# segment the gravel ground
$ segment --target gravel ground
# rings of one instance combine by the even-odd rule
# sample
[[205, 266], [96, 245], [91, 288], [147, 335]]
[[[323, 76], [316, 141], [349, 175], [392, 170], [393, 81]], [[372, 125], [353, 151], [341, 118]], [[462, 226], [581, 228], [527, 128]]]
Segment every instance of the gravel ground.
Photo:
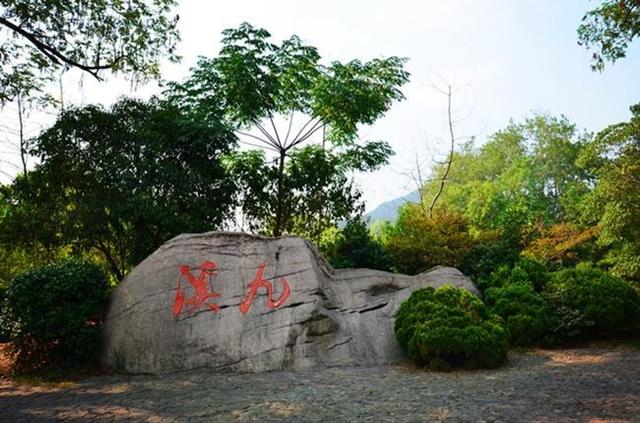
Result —
[[91, 378], [63, 388], [25, 386], [6, 380], [0, 382], [0, 421], [17, 421], [190, 421], [222, 422], [237, 421], [354, 421], [541, 422], [640, 422], [640, 351], [623, 348], [590, 348], [534, 351], [529, 353], [510, 353], [508, 364], [498, 370], [462, 371], [447, 373], [428, 372], [406, 366], [357, 367], [317, 369], [294, 372], [274, 372], [259, 374], [213, 374], [204, 370], [159, 376], [141, 376], [121, 375]]

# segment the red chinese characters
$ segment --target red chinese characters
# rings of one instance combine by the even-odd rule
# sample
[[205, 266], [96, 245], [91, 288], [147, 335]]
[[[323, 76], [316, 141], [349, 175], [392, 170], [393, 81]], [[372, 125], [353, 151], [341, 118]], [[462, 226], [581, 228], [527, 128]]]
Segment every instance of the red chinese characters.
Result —
[[[220, 310], [220, 306], [211, 300], [221, 296], [218, 292], [213, 291], [213, 281], [217, 267], [214, 262], [206, 260], [199, 267], [199, 274], [197, 278], [192, 274], [189, 266], [185, 265], [180, 266], [180, 275], [178, 279], [173, 308], [173, 314], [176, 318], [184, 311], [192, 314], [206, 306], [206, 311], [216, 312]], [[280, 307], [292, 293], [287, 280], [283, 277], [279, 278], [283, 290], [276, 300], [273, 284], [263, 277], [266, 264], [262, 262], [259, 266], [254, 280], [249, 283], [247, 293], [240, 303], [240, 310], [243, 315], [247, 313], [260, 289], [266, 289], [266, 307], [273, 309]], [[187, 296], [187, 289], [184, 285], [185, 279], [189, 284], [194, 292], [193, 296]]]
[[264, 287], [267, 291], [267, 297], [266, 301], [267, 307], [274, 309], [283, 304], [289, 296], [291, 291], [287, 281], [284, 277], [279, 278], [283, 288], [283, 291], [278, 299], [274, 300], [273, 292], [274, 290], [273, 285], [268, 280], [264, 279], [263, 274], [265, 266], [264, 262], [259, 265], [256, 276], [253, 281], [249, 285], [247, 294], [240, 303], [240, 309], [241, 313], [246, 314], [249, 310], [258, 290]]
[[[213, 298], [220, 297], [219, 293], [213, 291], [209, 291], [209, 285], [212, 285], [213, 279], [215, 275], [216, 264], [210, 261], [205, 261], [199, 266], [200, 272], [197, 280], [191, 272], [189, 266], [184, 265], [180, 266], [180, 274], [173, 307], [173, 313], [176, 317], [180, 315], [186, 305], [188, 313], [194, 313], [206, 304], [210, 311], [219, 311], [219, 305], [207, 301]], [[193, 296], [187, 298], [182, 283], [185, 278], [193, 288], [195, 292]]]

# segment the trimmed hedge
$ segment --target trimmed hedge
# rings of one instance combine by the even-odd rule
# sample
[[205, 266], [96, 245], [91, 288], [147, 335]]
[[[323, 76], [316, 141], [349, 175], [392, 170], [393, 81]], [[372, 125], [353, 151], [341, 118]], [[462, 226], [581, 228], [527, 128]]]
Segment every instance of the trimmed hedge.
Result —
[[505, 359], [508, 347], [507, 333], [500, 324], [500, 318], [491, 313], [481, 300], [465, 290], [448, 285], [436, 289], [426, 288], [414, 292], [400, 307], [396, 315], [395, 326], [395, 334], [400, 345], [417, 365], [429, 367], [438, 370], [447, 370], [453, 367], [476, 368], [487, 368], [499, 366]]
[[6, 293], [4, 310], [6, 322], [11, 322], [9, 329], [11, 339], [18, 352], [18, 359], [33, 367], [52, 362], [72, 362], [76, 364], [83, 364], [93, 361], [97, 356], [100, 339], [100, 316], [108, 302], [110, 289], [106, 276], [98, 266], [92, 263], [77, 259], [72, 259], [21, 274], [12, 281]]
[[[563, 325], [557, 330], [561, 333], [566, 332], [564, 337], [574, 337], [592, 334], [606, 335], [631, 333], [638, 330], [640, 323], [640, 295], [631, 285], [619, 278], [601, 270], [585, 265], [579, 265], [575, 268], [562, 270], [553, 274], [551, 282], [547, 285], [546, 293], [553, 306], [557, 317], [558, 324]], [[569, 317], [577, 321], [577, 324], [570, 325]]]
[[541, 292], [550, 280], [550, 276], [544, 265], [532, 259], [525, 257], [521, 257], [513, 267], [505, 266], [501, 266], [490, 275], [480, 286], [483, 290], [487, 290], [491, 288], [499, 288], [514, 284], [521, 284], [526, 283], [530, 284], [536, 292]]
[[548, 344], [553, 342], [550, 334], [552, 322], [547, 301], [541, 294], [536, 293], [531, 283], [515, 283], [499, 288], [490, 288], [485, 293], [485, 302], [492, 312], [502, 317], [509, 332], [511, 346], [528, 347], [539, 343]]

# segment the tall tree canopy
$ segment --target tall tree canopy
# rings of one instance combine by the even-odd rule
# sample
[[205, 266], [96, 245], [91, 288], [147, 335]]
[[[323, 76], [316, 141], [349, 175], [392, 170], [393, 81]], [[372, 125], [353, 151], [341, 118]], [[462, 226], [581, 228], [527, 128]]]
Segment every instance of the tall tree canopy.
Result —
[[[269, 41], [270, 35], [267, 31], [244, 23], [239, 28], [224, 30], [220, 55], [214, 58], [200, 58], [189, 79], [181, 84], [174, 84], [169, 94], [175, 103], [190, 110], [198, 117], [206, 120], [222, 117], [234, 127], [240, 140], [249, 145], [259, 146], [275, 153], [277, 165], [270, 177], [275, 178], [274, 195], [269, 201], [273, 219], [269, 229], [275, 237], [288, 230], [290, 203], [285, 164], [287, 157], [293, 156], [293, 151], [317, 133], [322, 133], [322, 143], [327, 142], [352, 159], [352, 168], [373, 169], [386, 162], [391, 151], [387, 143], [378, 141], [357, 145], [358, 126], [365, 124], [372, 124], [388, 110], [394, 101], [404, 99], [400, 87], [408, 81], [408, 74], [404, 69], [404, 59], [392, 57], [364, 62], [354, 60], [347, 63], [335, 62], [326, 65], [321, 63], [317, 48], [305, 45], [299, 37], [293, 36], [278, 45]], [[283, 128], [278, 129], [280, 120], [287, 121]]]
[[104, 70], [127, 73], [134, 78], [158, 77], [159, 73], [159, 60], [166, 55], [171, 60], [178, 60], [174, 50], [179, 35], [176, 29], [177, 16], [171, 15], [175, 0], [131, 0], [124, 2], [120, 0], [52, 0], [42, 1], [20, 0], [0, 0], [0, 104], [10, 100], [20, 93], [28, 93], [40, 90], [44, 84], [52, 79], [55, 73], [70, 68], [78, 68], [99, 78]]
[[627, 279], [640, 280], [640, 104], [631, 107], [633, 115], [630, 121], [611, 125], [599, 133], [581, 156], [579, 162], [589, 170], [595, 184], [595, 188], [588, 198], [588, 206], [585, 210], [585, 220], [600, 227], [599, 243], [609, 247], [604, 263], [611, 267], [612, 272]]
[[[557, 118], [546, 115], [537, 115], [521, 123], [511, 123], [508, 127], [493, 134], [481, 148], [477, 149], [468, 144], [455, 154], [449, 182], [441, 201], [442, 208], [459, 211], [465, 214], [476, 228], [491, 229], [503, 228], [511, 223], [531, 224], [538, 220], [550, 223], [568, 218], [575, 218], [578, 212], [578, 198], [588, 190], [585, 172], [576, 165], [576, 160], [588, 137], [579, 133], [565, 117]], [[423, 189], [429, 194], [438, 190], [438, 181], [426, 184]], [[444, 170], [442, 165], [437, 165], [432, 172], [439, 176]]]
[[588, 49], [593, 49], [592, 60], [592, 69], [602, 71], [606, 61], [614, 62], [625, 57], [628, 46], [634, 39], [640, 35], [640, 0], [606, 0], [598, 7], [590, 11], [583, 17], [582, 22], [578, 29], [579, 41]]
[[33, 152], [41, 161], [32, 172], [17, 179], [6, 191], [10, 206], [0, 221], [0, 238], [7, 243], [51, 246], [70, 245], [82, 251], [98, 252], [118, 279], [122, 278], [127, 269], [141, 260], [170, 238], [184, 232], [200, 232], [219, 228], [233, 213], [234, 184], [227, 175], [220, 157], [230, 151], [235, 142], [234, 134], [225, 126], [214, 121], [196, 122], [165, 102], [156, 99], [146, 102], [125, 99], [118, 102], [109, 110], [94, 106], [68, 110], [60, 116], [56, 123], [34, 140]]
[[[588, 144], [590, 137], [577, 131], [575, 126], [564, 117], [556, 118], [542, 113], [519, 123], [512, 122], [505, 128], [490, 136], [487, 142], [478, 149], [468, 143], [455, 153], [445, 189], [435, 210], [434, 219], [429, 219], [423, 207], [408, 203], [400, 212], [396, 222], [383, 228], [383, 241], [397, 268], [409, 272], [420, 272], [433, 265], [445, 263], [463, 268], [467, 272], [477, 277], [490, 273], [500, 264], [513, 265], [521, 251], [533, 240], [542, 237], [550, 238], [531, 247], [532, 256], [549, 257], [554, 263], [565, 259], [585, 242], [594, 239], [593, 223], [585, 222], [584, 227], [565, 227], [562, 231], [553, 226], [565, 222], [580, 223], [585, 207], [585, 199], [594, 183], [587, 172], [576, 161]], [[437, 177], [422, 187], [425, 193], [422, 198], [430, 199], [440, 188], [440, 178], [446, 171], [447, 163], [435, 165], [431, 173]], [[562, 246], [561, 256], [549, 254], [548, 247]]]
[[368, 158], [372, 164], [368, 165], [361, 157], [353, 157], [359, 151], [356, 146], [347, 153], [327, 150], [318, 145], [309, 145], [292, 151], [286, 164], [280, 180], [278, 176], [278, 164], [267, 159], [263, 151], [257, 150], [236, 153], [229, 157], [230, 171], [237, 183], [240, 205], [244, 219], [243, 226], [252, 231], [267, 234], [272, 234], [276, 224], [276, 211], [279, 180], [286, 194], [281, 205], [281, 216], [282, 231], [304, 237], [317, 243], [326, 229], [363, 212], [364, 207], [361, 201], [361, 193], [349, 176], [350, 172], [357, 170], [367, 171], [379, 166], [390, 152], [382, 151], [379, 158]]

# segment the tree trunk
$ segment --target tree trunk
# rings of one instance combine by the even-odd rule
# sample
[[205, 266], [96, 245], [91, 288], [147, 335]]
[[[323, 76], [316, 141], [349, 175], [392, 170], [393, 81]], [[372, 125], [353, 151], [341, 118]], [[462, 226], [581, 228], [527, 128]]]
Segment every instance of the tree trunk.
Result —
[[21, 95], [22, 94], [18, 94], [17, 97], [18, 114], [19, 132], [19, 139], [20, 155], [23, 168], [23, 175], [26, 179], [27, 173], [27, 154], [25, 142], [24, 131], [23, 107]]
[[280, 155], [277, 182], [276, 204], [276, 208], [275, 223], [273, 231], [273, 237], [277, 237], [281, 236], [284, 228], [284, 201], [286, 196], [284, 190], [284, 163], [286, 155], [286, 151], [280, 151]]

